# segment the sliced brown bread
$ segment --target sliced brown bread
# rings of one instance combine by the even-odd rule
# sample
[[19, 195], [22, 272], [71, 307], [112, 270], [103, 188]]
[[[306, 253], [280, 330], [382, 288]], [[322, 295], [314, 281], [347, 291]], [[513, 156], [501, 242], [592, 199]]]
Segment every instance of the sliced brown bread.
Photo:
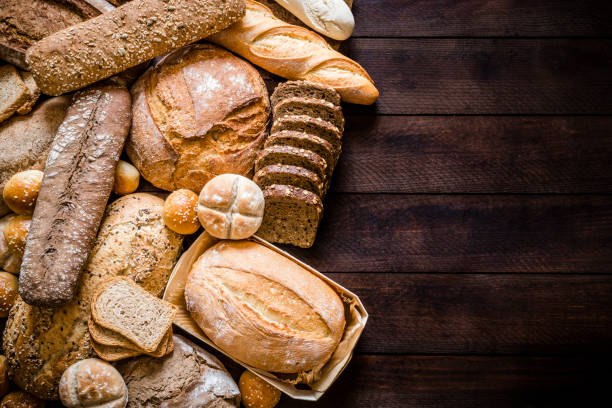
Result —
[[151, 353], [155, 351], [171, 326], [176, 313], [176, 306], [162, 300], [152, 295], [127, 277], [115, 277], [103, 283], [93, 296], [91, 305], [93, 320], [101, 326], [116, 332], [124, 336], [146, 352]]
[[271, 96], [271, 102], [274, 107], [281, 100], [292, 97], [303, 97], [320, 100], [324, 100], [335, 105], [340, 105], [340, 94], [334, 89], [327, 86], [306, 81], [296, 80], [298, 81], [289, 81], [279, 84], [275, 89]]
[[255, 165], [256, 172], [264, 167], [275, 164], [282, 164], [298, 166], [305, 168], [313, 172], [325, 183], [327, 179], [327, 164], [322, 157], [311, 151], [290, 146], [280, 146], [274, 145], [262, 149], [257, 158]]
[[0, 122], [4, 121], [15, 113], [22, 105], [28, 101], [29, 96], [29, 92], [27, 87], [24, 83], [15, 67], [11, 65], [2, 65], [0, 68]]
[[100, 326], [90, 317], [88, 324], [89, 332], [94, 341], [95, 341], [99, 344], [107, 346], [115, 346], [144, 353], [156, 357], [160, 357], [166, 354], [169, 342], [171, 341], [172, 335], [172, 328], [166, 334], [155, 351], [151, 353], [147, 353], [125, 337], [113, 331]]
[[108, 346], [100, 344], [92, 340], [91, 343], [94, 350], [98, 356], [104, 360], [111, 362], [137, 356], [142, 354], [144, 354], [138, 351], [126, 349], [118, 346]]
[[271, 242], [295, 245], [299, 247], [308, 248], [312, 246], [315, 240], [317, 229], [322, 216], [323, 206], [319, 196], [311, 192], [298, 187], [283, 185], [272, 185], [266, 187], [263, 191], [265, 202], [264, 218], [260, 227], [256, 234], [260, 237]]
[[312, 151], [320, 156], [326, 161], [328, 168], [328, 175], [331, 175], [335, 166], [338, 156], [333, 146], [326, 140], [314, 135], [306, 133], [286, 130], [271, 134], [266, 140], [264, 147], [279, 145], [291, 146]]
[[297, 131], [315, 135], [328, 141], [334, 148], [338, 155], [341, 151], [342, 139], [342, 134], [337, 127], [326, 121], [317, 118], [313, 118], [306, 115], [289, 115], [277, 119], [274, 121], [271, 129], [271, 133], [276, 133], [284, 130]]
[[323, 184], [318, 176], [313, 172], [307, 169], [297, 166], [276, 164], [264, 167], [255, 174], [253, 181], [263, 189], [268, 186], [276, 184], [295, 186], [314, 193], [320, 197], [323, 195]]
[[341, 108], [323, 100], [318, 100], [301, 97], [292, 97], [281, 100], [273, 107], [273, 116], [274, 120], [290, 115], [306, 115], [315, 118], [319, 118], [332, 124], [338, 128], [341, 133], [344, 129], [344, 119]]
[[32, 109], [36, 103], [41, 93], [35, 81], [32, 73], [25, 71], [19, 73], [22, 79], [28, 90], [29, 95], [27, 100], [17, 111], [18, 114], [24, 115], [29, 113]]

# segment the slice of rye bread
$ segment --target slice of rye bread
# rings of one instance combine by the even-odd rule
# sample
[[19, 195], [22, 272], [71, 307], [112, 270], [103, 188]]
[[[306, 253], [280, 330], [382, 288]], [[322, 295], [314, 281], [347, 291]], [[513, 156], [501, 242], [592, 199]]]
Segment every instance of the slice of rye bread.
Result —
[[111, 362], [137, 356], [143, 354], [142, 352], [133, 350], [126, 349], [118, 346], [108, 346], [100, 344], [96, 342], [92, 338], [91, 343], [93, 349], [98, 356], [104, 360]]
[[304, 97], [319, 100], [324, 100], [337, 106], [340, 105], [341, 98], [338, 92], [334, 89], [327, 86], [306, 81], [297, 80], [295, 81], [289, 81], [279, 84], [275, 89], [271, 96], [271, 102], [274, 107], [281, 100], [292, 97]]
[[283, 185], [272, 185], [264, 188], [265, 209], [262, 223], [256, 234], [260, 237], [270, 242], [295, 245], [304, 248], [308, 248], [312, 246], [315, 240], [317, 229], [322, 216], [323, 208], [322, 201], [316, 194], [298, 187]]
[[148, 353], [141, 349], [135, 344], [120, 334], [100, 326], [90, 317], [88, 324], [89, 332], [94, 341], [101, 345], [108, 346], [115, 346], [130, 350], [138, 351], [155, 357], [161, 357], [165, 354], [172, 336], [172, 328], [166, 334], [155, 351], [151, 353]]
[[264, 147], [279, 145], [291, 146], [312, 151], [320, 156], [326, 161], [328, 168], [328, 175], [332, 173], [338, 158], [337, 153], [332, 145], [326, 140], [314, 135], [302, 132], [285, 130], [271, 134], [265, 141]]
[[0, 68], [0, 123], [11, 116], [21, 107], [27, 102], [30, 94], [27, 87], [24, 83], [15, 67], [11, 65], [2, 65]]
[[324, 159], [312, 151], [290, 146], [282, 146], [274, 145], [265, 148], [259, 153], [255, 163], [255, 171], [257, 172], [262, 168], [270, 165], [277, 164], [293, 165], [305, 168], [315, 173], [320, 178], [323, 183], [327, 182], [328, 166]]
[[93, 320], [101, 326], [116, 332], [124, 336], [146, 352], [150, 353], [155, 351], [165, 335], [170, 328], [176, 313], [176, 306], [162, 300], [152, 295], [130, 279], [122, 276], [110, 279], [103, 283], [93, 296], [91, 305]]
[[333, 124], [340, 132], [344, 132], [344, 119], [341, 108], [323, 100], [318, 100], [301, 97], [292, 97], [281, 100], [273, 107], [273, 119], [276, 120], [288, 115], [306, 115], [314, 118], [318, 118]]
[[297, 131], [315, 135], [328, 141], [340, 155], [342, 144], [342, 134], [337, 127], [326, 121], [317, 118], [313, 118], [306, 115], [288, 115], [274, 121], [271, 129], [271, 133], [276, 133], [284, 130]]
[[301, 167], [289, 165], [276, 164], [267, 166], [259, 170], [255, 175], [253, 180], [259, 187], [263, 189], [268, 186], [276, 184], [283, 185], [288, 185], [298, 187], [311, 192], [321, 197], [323, 193], [323, 184], [318, 176], [313, 172], [307, 169]]
[[19, 73], [22, 79], [28, 90], [29, 95], [27, 100], [17, 111], [18, 114], [23, 115], [28, 114], [32, 109], [36, 103], [41, 93], [35, 81], [32, 73], [25, 71]]

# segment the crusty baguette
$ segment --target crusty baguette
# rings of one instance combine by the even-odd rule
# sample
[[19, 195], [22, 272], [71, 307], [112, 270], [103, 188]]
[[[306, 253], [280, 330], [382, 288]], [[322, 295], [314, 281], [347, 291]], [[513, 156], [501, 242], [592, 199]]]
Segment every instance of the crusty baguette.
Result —
[[301, 79], [329, 86], [337, 90], [345, 102], [368, 105], [374, 103], [380, 94], [369, 75], [359, 64], [334, 50], [322, 37], [308, 29], [286, 23], [274, 16], [270, 9], [253, 0], [246, 0], [247, 10], [244, 18], [234, 25], [207, 38], [209, 40], [225, 47], [267, 70], [277, 75], [290, 79]]
[[30, 47], [26, 53], [26, 60], [39, 86], [44, 93], [56, 95], [75, 90], [110, 76], [160, 55], [198, 40], [225, 28], [239, 19], [244, 13], [244, 0], [133, 0], [116, 9], [48, 36]]
[[78, 281], [95, 239], [114, 180], [114, 171], [129, 130], [131, 115], [130, 95], [125, 87], [104, 85], [89, 88], [77, 94], [65, 117], [52, 144], [45, 168], [45, 172], [29, 232], [20, 275], [20, 295], [26, 303], [37, 306], [56, 307], [70, 302], [76, 293]]

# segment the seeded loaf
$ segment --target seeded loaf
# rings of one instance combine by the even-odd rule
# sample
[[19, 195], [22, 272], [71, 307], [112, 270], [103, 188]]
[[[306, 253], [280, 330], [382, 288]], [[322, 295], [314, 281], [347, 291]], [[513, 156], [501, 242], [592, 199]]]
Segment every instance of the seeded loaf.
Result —
[[45, 167], [45, 171], [28, 235], [20, 276], [20, 296], [27, 303], [38, 306], [55, 307], [68, 303], [74, 298], [79, 278], [94, 243], [107, 201], [113, 186], [115, 168], [129, 130], [131, 114], [129, 93], [125, 87], [110, 85], [98, 85], [77, 93], [53, 142]]
[[28, 101], [29, 96], [29, 92], [27, 87], [24, 83], [15, 67], [11, 65], [2, 65], [0, 68], [0, 122], [4, 121], [14, 114], [22, 105]]
[[344, 119], [341, 108], [323, 100], [318, 100], [302, 97], [291, 97], [280, 101], [273, 107], [273, 113], [274, 121], [288, 115], [306, 115], [314, 118], [318, 118], [333, 124], [342, 133], [344, 129]]
[[290, 146], [279, 146], [273, 145], [263, 149], [258, 156], [255, 166], [255, 172], [266, 166], [276, 164], [285, 164], [297, 166], [305, 168], [315, 173], [324, 182], [326, 182], [328, 170], [326, 161], [315, 153], [310, 151]]
[[339, 154], [329, 142], [315, 135], [301, 132], [291, 131], [284, 130], [270, 135], [266, 140], [264, 147], [275, 146], [290, 146], [314, 152], [324, 159], [330, 172], [334, 169]]
[[342, 143], [342, 133], [335, 126], [328, 122], [318, 118], [314, 118], [306, 115], [289, 115], [274, 120], [271, 129], [271, 133], [277, 133], [285, 130], [302, 132], [314, 135], [326, 140], [333, 146], [338, 155], [340, 155]]
[[169, 191], [184, 188], [199, 192], [206, 183], [217, 175], [227, 173], [238, 174], [251, 178], [256, 154], [263, 144], [267, 131], [270, 110], [267, 90], [262, 78], [254, 67], [225, 50], [210, 44], [196, 44], [184, 48], [164, 58], [141, 77], [132, 88], [134, 115], [132, 129], [126, 147], [127, 154], [145, 179], [157, 187]]
[[28, 90], [28, 98], [26, 101], [17, 111], [18, 114], [23, 115], [27, 114], [31, 111], [34, 106], [40, 95], [40, 91], [31, 73], [26, 71], [20, 72], [21, 77]]
[[103, 281], [114, 276], [129, 276], [152, 294], [161, 295], [180, 252], [182, 237], [166, 228], [162, 219], [163, 199], [149, 194], [138, 193], [121, 197], [108, 206], [93, 249], [82, 277], [75, 301], [56, 309], [33, 307], [19, 299], [11, 311], [4, 334], [4, 348], [9, 364], [11, 377], [18, 386], [44, 399], [58, 399], [58, 382], [64, 370], [75, 362], [93, 355], [87, 323], [91, 312], [90, 301], [93, 294]]
[[274, 107], [282, 100], [293, 97], [303, 97], [318, 100], [324, 100], [334, 105], [338, 106], [341, 102], [340, 95], [331, 87], [306, 81], [287, 81], [279, 84], [275, 89], [271, 96], [271, 102]]
[[298, 187], [311, 192], [321, 197], [323, 193], [323, 184], [318, 176], [314, 172], [298, 166], [279, 164], [265, 166], [255, 174], [253, 181], [263, 189], [268, 186], [279, 184], [280, 185], [288, 185]]

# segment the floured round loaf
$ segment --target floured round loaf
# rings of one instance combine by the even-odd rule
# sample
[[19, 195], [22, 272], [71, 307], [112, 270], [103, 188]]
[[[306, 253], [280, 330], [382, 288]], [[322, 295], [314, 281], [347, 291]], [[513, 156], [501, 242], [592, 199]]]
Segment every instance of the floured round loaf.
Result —
[[186, 283], [185, 292], [186, 305], [197, 324], [212, 341], [232, 357], [256, 368], [273, 372], [301, 374], [310, 371], [317, 372], [329, 359], [341, 339], [345, 324], [343, 304], [337, 293], [319, 278], [282, 255], [260, 244], [250, 241], [222, 241], [209, 249], [195, 262]]
[[133, 107], [132, 129], [126, 146], [126, 150], [132, 162], [139, 170], [144, 178], [157, 187], [169, 191], [184, 188], [199, 192], [208, 181], [218, 174], [229, 173], [251, 176], [256, 153], [264, 142], [270, 110], [268, 96], [265, 84], [256, 69], [247, 62], [216, 46], [208, 44], [195, 44], [172, 53], [146, 72], [132, 87]]

